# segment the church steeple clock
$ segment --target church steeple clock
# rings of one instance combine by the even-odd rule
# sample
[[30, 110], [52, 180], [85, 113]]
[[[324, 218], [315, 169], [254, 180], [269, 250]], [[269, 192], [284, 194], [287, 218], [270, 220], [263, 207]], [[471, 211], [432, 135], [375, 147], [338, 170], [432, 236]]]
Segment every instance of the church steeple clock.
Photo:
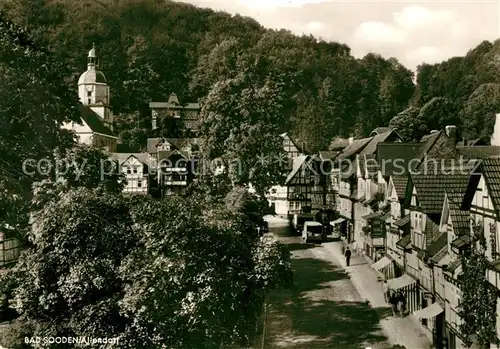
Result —
[[81, 103], [89, 107], [97, 114], [101, 117], [103, 122], [111, 129], [113, 124], [113, 113], [109, 102], [110, 100], [110, 90], [103, 73], [99, 69], [99, 62], [94, 43], [92, 49], [88, 52], [87, 63], [87, 70], [80, 77], [78, 81], [78, 92]]

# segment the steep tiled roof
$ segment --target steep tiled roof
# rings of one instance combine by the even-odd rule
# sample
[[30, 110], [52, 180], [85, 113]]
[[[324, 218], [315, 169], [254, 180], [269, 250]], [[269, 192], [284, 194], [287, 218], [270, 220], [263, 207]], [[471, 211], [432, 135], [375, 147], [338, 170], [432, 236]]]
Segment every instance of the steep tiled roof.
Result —
[[442, 132], [443, 131], [439, 131], [437, 132], [431, 133], [423, 136], [420, 141], [420, 142], [424, 143], [429, 142], [435, 142], [439, 136]]
[[370, 133], [370, 137], [371, 136], [384, 133], [391, 131], [391, 128], [389, 127], [377, 127]]
[[448, 198], [449, 207], [450, 211], [450, 215], [454, 231], [456, 235], [460, 235], [469, 234], [470, 230], [470, 216], [469, 211], [461, 210], [459, 205], [454, 202]]
[[389, 142], [385, 143], [379, 143], [377, 147], [377, 158], [381, 172], [384, 176], [388, 176], [392, 174], [402, 175], [407, 173], [408, 165], [412, 164], [416, 165], [416, 160], [421, 160], [420, 155], [420, 151], [422, 147], [422, 143], [412, 143]]
[[410, 175], [412, 183], [416, 189], [418, 202], [426, 214], [441, 213], [444, 197], [446, 192], [451, 200], [461, 201], [466, 191], [469, 180], [469, 173], [467, 172], [455, 174], [449, 174], [443, 169], [437, 171], [437, 175], [432, 171], [427, 171], [427, 174], [419, 173], [415, 173]]
[[457, 148], [459, 154], [468, 159], [482, 159], [494, 157], [500, 157], [500, 146], [462, 146]]
[[343, 149], [344, 149], [349, 145], [349, 141], [350, 140], [339, 137], [335, 137], [331, 142], [329, 146], [329, 150], [333, 150], [337, 151]]
[[500, 159], [484, 159], [481, 164], [481, 170], [487, 184], [488, 190], [490, 196], [495, 210], [500, 216]]
[[378, 144], [386, 141], [392, 137], [396, 138], [400, 138], [394, 130], [388, 130], [390, 131], [373, 136], [369, 143], [362, 150], [360, 154], [362, 155], [369, 154], [375, 154], [377, 150], [377, 146]]
[[438, 139], [443, 133], [442, 131], [439, 131], [434, 133], [423, 136], [421, 140], [419, 141], [422, 143], [422, 147], [420, 150], [419, 156], [423, 159], [423, 156], [429, 152], [434, 145]]
[[439, 226], [436, 224], [427, 216], [426, 227], [424, 234], [426, 235], [426, 243], [429, 248], [432, 242], [439, 234]]
[[93, 132], [116, 138], [115, 134], [104, 124], [99, 115], [95, 113], [92, 109], [80, 103], [79, 107], [80, 115], [82, 119], [89, 127]]
[[189, 160], [189, 154], [186, 152], [176, 149], [168, 151], [162, 151], [158, 152], [158, 160], [162, 160], [170, 158], [172, 155], [177, 154], [181, 155], [181, 156], [187, 160], [188, 158]]
[[406, 194], [406, 189], [409, 177], [409, 175], [403, 175], [397, 176], [399, 175], [394, 175], [390, 178], [392, 178], [393, 184], [399, 199], [404, 199]]
[[329, 160], [334, 158], [339, 152], [337, 151], [321, 151], [320, 150], [319, 155], [320, 160]]
[[429, 258], [433, 258], [438, 253], [447, 246], [448, 241], [447, 236], [448, 236], [447, 232], [442, 232], [437, 235], [430, 243], [426, 250], [427, 251], [427, 255]]
[[349, 158], [361, 152], [364, 147], [374, 138], [372, 137], [368, 137], [370, 138], [365, 138], [357, 140], [355, 140], [349, 145], [340, 153], [337, 155], [335, 159], [338, 160]]
[[147, 153], [113, 153], [111, 154], [113, 159], [117, 160], [120, 165], [124, 163], [125, 161], [131, 157], [135, 157], [137, 160], [146, 165], [149, 165], [149, 154]]

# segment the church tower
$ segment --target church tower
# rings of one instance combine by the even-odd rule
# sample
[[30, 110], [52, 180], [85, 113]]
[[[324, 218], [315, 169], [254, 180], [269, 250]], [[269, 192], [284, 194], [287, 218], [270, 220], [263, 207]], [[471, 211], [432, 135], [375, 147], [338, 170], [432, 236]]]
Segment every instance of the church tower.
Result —
[[100, 116], [105, 125], [112, 130], [113, 120], [113, 113], [109, 102], [110, 100], [110, 90], [104, 75], [98, 68], [99, 66], [94, 44], [88, 55], [88, 59], [87, 70], [80, 77], [78, 81], [78, 93], [80, 101], [83, 105], [87, 106]]

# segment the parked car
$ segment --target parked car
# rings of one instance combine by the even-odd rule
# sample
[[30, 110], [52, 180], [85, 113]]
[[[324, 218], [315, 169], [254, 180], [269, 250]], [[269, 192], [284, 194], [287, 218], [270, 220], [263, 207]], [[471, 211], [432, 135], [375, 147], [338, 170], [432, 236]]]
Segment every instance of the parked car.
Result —
[[324, 231], [323, 226], [321, 223], [314, 221], [305, 221], [304, 224], [302, 232], [302, 238], [304, 242], [304, 243], [308, 243], [310, 241], [317, 241], [322, 242], [326, 240], [326, 236]]
[[300, 213], [302, 214], [295, 215], [293, 221], [293, 228], [296, 230], [298, 235], [301, 235], [303, 230], [304, 224], [307, 221], [314, 221], [314, 215], [313, 215], [309, 213]]

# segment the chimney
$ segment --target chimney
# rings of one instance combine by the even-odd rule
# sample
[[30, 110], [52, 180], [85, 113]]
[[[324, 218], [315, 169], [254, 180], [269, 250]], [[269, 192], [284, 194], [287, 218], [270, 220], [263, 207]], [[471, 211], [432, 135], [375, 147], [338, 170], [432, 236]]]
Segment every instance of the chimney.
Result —
[[500, 146], [500, 113], [498, 113], [497, 112], [494, 126], [494, 130], [491, 139], [491, 145], [494, 146]]
[[445, 127], [446, 136], [448, 137], [450, 145], [453, 147], [455, 147], [457, 142], [456, 127], [455, 125], [449, 125]]
[[351, 145], [353, 143], [354, 139], [354, 137], [349, 137], [348, 140], [348, 144]]

